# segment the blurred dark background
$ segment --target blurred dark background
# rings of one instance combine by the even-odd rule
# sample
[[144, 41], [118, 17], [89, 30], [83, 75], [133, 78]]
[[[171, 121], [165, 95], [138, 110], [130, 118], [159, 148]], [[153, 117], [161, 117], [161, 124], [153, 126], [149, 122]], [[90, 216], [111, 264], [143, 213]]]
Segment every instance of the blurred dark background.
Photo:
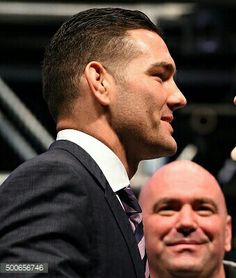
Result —
[[[230, 213], [236, 218], [236, 211], [234, 205], [236, 201], [236, 159], [232, 152], [236, 145], [236, 109], [233, 105], [233, 98], [236, 94], [236, 1], [224, 1], [137, 1], [75, 1], [28, 1], [24, 2], [12, 1], [0, 1], [0, 151], [0, 182], [16, 167], [25, 160], [45, 150], [56, 134], [54, 125], [41, 94], [41, 65], [45, 46], [53, 34], [67, 17], [81, 10], [98, 6], [117, 6], [142, 10], [157, 24], [162, 28], [164, 37], [177, 66], [176, 82], [188, 100], [188, 106], [175, 113], [175, 137], [178, 143], [178, 152], [168, 160], [184, 158], [193, 160], [206, 168], [217, 177], [225, 193]], [[138, 177], [148, 177], [151, 173], [145, 166], [141, 168]], [[234, 250], [228, 255], [236, 261], [235, 243], [234, 239]], [[137, 179], [136, 183], [139, 187], [144, 179]]]

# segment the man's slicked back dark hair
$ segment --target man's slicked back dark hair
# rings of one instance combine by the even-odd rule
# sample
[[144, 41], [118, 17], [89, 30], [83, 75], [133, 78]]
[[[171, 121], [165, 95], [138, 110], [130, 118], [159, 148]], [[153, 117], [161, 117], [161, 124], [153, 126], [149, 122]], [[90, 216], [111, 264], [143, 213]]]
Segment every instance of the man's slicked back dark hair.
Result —
[[127, 38], [127, 30], [144, 29], [152, 31], [160, 35], [159, 30], [144, 13], [136, 10], [130, 10], [118, 8], [101, 8], [99, 9], [89, 9], [76, 14], [67, 20], [54, 35], [50, 43], [46, 49], [43, 65], [43, 94], [51, 113], [56, 121], [59, 115], [66, 113], [71, 109], [74, 99], [79, 93], [76, 84], [81, 76], [86, 66], [89, 62], [94, 60], [111, 65], [113, 68], [123, 59], [130, 58], [127, 54], [128, 50], [133, 51], [128, 47]]

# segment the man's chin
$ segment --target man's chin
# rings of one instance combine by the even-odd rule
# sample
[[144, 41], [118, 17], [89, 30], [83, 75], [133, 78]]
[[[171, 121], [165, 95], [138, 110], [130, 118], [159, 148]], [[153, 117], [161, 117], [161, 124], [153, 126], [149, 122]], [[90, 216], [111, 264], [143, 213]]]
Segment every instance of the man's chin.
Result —
[[166, 144], [163, 149], [163, 154], [160, 156], [170, 156], [174, 155], [177, 151], [177, 144], [173, 137], [172, 136], [172, 140], [169, 142], [168, 143], [170, 144]]
[[[199, 257], [199, 254], [197, 254], [190, 252], [184, 252], [183, 254], [178, 256], [178, 258], [174, 257], [170, 255], [168, 261], [169, 262], [167, 266], [171, 272], [172, 271], [174, 273], [194, 273], [192, 274], [197, 273], [195, 274], [202, 272], [204, 263], [203, 264], [203, 259]], [[181, 277], [183, 276], [179, 276], [177, 277]], [[199, 276], [195, 276], [193, 277], [197, 277]], [[184, 274], [183, 277], [185, 277]]]
[[[171, 156], [175, 154], [177, 150], [177, 146], [176, 142], [172, 136], [170, 139], [170, 140], [163, 142], [163, 144], [160, 144], [160, 142], [152, 142], [150, 146], [152, 147], [148, 149], [148, 152], [146, 152], [146, 156], [141, 158], [143, 159], [141, 160], [150, 159], [154, 159], [162, 157], [166, 157]], [[147, 144], [146, 146], [145, 145], [147, 151]]]
[[188, 278], [190, 274], [194, 274], [194, 277], [198, 277], [198, 275], [201, 271], [199, 267], [195, 264], [191, 263], [187, 263], [183, 264], [177, 265], [172, 266], [169, 270], [170, 271], [168, 272], [173, 274], [173, 277], [186, 277], [186, 274], [188, 274], [187, 276]]

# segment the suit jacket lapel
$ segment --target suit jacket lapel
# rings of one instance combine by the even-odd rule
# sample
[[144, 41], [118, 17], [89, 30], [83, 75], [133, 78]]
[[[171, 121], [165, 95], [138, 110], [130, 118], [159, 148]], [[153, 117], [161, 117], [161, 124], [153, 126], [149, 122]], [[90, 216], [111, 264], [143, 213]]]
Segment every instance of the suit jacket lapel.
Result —
[[78, 159], [87, 169], [91, 173], [98, 182], [98, 185], [103, 188], [105, 193], [105, 197], [110, 207], [120, 229], [123, 235], [127, 245], [131, 257], [133, 261], [137, 276], [137, 278], [144, 278], [143, 270], [139, 250], [128, 219], [116, 195], [112, 190], [105, 177], [100, 169], [96, 163], [90, 156], [87, 152], [77, 145], [71, 142], [64, 140], [60, 140], [53, 143], [50, 148], [61, 148], [68, 151]]

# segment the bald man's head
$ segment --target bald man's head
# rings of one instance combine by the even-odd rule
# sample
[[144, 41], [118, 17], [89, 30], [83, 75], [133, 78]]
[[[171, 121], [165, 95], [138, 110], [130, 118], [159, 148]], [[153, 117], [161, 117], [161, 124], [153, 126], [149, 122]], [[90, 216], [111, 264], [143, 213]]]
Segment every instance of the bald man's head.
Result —
[[140, 195], [140, 201], [145, 207], [146, 203], [145, 201], [146, 197], [145, 194], [152, 195], [155, 190], [159, 187], [163, 192], [165, 190], [165, 186], [170, 186], [177, 189], [177, 187], [184, 187], [188, 191], [199, 186], [205, 187], [209, 189], [212, 187], [218, 192], [221, 201], [223, 205], [222, 207], [227, 211], [224, 197], [220, 187], [217, 181], [213, 175], [197, 163], [187, 160], [178, 160], [180, 161], [175, 161], [167, 164], [162, 167], [158, 170], [156, 172], [142, 189]]
[[151, 272], [153, 278], [177, 277], [184, 277], [186, 273], [196, 275], [190, 277], [223, 277], [223, 266], [222, 262], [225, 251], [229, 251], [231, 247], [231, 220], [227, 213], [224, 196], [217, 181], [209, 172], [199, 165], [190, 161], [176, 161], [166, 165], [159, 169], [142, 189], [140, 195], [140, 201], [143, 211], [146, 246], [150, 264]]

